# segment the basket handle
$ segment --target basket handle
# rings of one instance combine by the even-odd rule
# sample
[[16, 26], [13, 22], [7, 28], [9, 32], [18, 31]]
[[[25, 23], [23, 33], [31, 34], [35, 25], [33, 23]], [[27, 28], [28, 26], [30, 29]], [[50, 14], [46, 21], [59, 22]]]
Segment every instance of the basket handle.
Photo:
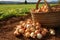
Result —
[[[44, 3], [48, 6], [48, 10], [51, 11], [51, 7], [50, 6], [47, 2], [48, 1], [44, 0]], [[37, 4], [36, 5], [36, 9], [38, 9], [39, 4], [41, 0], [38, 0]]]
[[38, 9], [39, 4], [41, 0], [38, 0], [37, 4], [36, 5], [36, 9]]

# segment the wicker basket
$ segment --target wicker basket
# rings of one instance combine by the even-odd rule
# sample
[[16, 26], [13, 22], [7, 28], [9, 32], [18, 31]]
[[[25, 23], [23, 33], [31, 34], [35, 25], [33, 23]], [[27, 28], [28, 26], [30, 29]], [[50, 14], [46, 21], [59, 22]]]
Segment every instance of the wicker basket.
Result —
[[58, 12], [53, 12], [51, 13], [36, 13], [34, 14], [33, 12], [33, 14], [35, 21], [41, 22], [40, 23], [44, 26], [49, 26], [47, 27], [52, 26], [50, 27], [56, 26], [54, 27], [59, 26], [60, 26], [60, 13]]
[[41, 13], [43, 12], [39, 13], [32, 13], [34, 17], [35, 21], [36, 21], [40, 22], [43, 26], [54, 27], [60, 26], [60, 11], [56, 12], [51, 12]]

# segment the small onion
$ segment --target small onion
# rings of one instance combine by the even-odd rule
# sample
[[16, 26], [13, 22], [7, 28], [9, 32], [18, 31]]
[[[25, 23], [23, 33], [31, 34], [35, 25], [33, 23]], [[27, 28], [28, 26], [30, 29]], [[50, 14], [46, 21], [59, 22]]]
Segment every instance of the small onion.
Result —
[[41, 8], [37, 9], [40, 11], [38, 12], [41, 12]]
[[20, 29], [18, 28], [17, 27], [15, 31], [18, 31]]
[[40, 29], [40, 26], [36, 26], [36, 29]]
[[38, 13], [37, 9], [36, 11], [35, 9], [35, 13]]
[[33, 21], [32, 26], [36, 26], [36, 25]]
[[43, 9], [43, 6], [40, 8]]
[[17, 25], [17, 29], [19, 29], [23, 27], [21, 25]]
[[42, 31], [41, 33], [44, 37], [47, 33], [45, 31]]
[[49, 31], [45, 28], [43, 28], [43, 31], [47, 32]]
[[35, 38], [36, 34], [33, 32], [31, 32], [30, 36], [33, 38]]
[[26, 23], [28, 24], [32, 24], [32, 20], [30, 19], [28, 19]]
[[21, 25], [24, 27], [26, 23], [24, 21]]
[[33, 26], [30, 24], [26, 24], [26, 26], [24, 27], [29, 28]]
[[24, 33], [24, 29], [19, 29], [19, 33]]
[[43, 12], [45, 12], [45, 9], [42, 9]]
[[41, 39], [42, 38], [42, 34], [38, 33], [37, 36], [38, 39]]
[[47, 8], [47, 5], [44, 5], [44, 8]]
[[31, 27], [30, 29], [33, 33], [35, 31], [34, 27]]
[[24, 21], [20, 21], [20, 23], [19, 21], [20, 25], [22, 25]]
[[35, 30], [35, 34], [40, 33], [40, 31], [39, 30]]
[[48, 12], [48, 9], [46, 9], [45, 12]]
[[15, 30], [14, 35], [16, 36], [20, 35], [17, 30], [16, 32]]
[[36, 12], [37, 13], [41, 10], [39, 9], [34, 11]]
[[55, 31], [52, 29], [50, 29], [50, 33], [51, 35], [55, 35]]
[[36, 22], [36, 26], [40, 26], [39, 22]]
[[30, 37], [30, 32], [26, 32], [25, 35], [25, 37]]
[[30, 30], [28, 29], [26, 29], [25, 32], [30, 32]]
[[28, 24], [31, 22], [27, 21], [27, 25]]

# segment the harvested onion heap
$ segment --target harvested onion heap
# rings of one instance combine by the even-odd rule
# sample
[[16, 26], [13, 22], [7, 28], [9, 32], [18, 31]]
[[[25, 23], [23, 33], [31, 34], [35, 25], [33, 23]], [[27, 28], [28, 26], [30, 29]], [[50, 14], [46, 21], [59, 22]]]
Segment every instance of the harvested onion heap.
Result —
[[[40, 39], [48, 33], [48, 30], [46, 28], [42, 28], [41, 26], [42, 25], [37, 22], [33, 23], [31, 19], [26, 20], [28, 21], [20, 21], [19, 25], [17, 25], [15, 32], [14, 30], [14, 35], [18, 36], [22, 34], [24, 36], [28, 38], [30, 37], [35, 38], [36, 38]], [[50, 31], [51, 31], [51, 30], [50, 29]], [[51, 32], [51, 34], [52, 34], [52, 33]]]

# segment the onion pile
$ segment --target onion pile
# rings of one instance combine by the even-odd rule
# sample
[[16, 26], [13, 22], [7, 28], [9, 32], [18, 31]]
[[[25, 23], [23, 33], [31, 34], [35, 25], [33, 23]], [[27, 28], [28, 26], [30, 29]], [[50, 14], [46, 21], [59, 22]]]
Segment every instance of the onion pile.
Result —
[[26, 21], [20, 21], [18, 26], [17, 24], [15, 31], [14, 30], [14, 35], [17, 36], [22, 34], [24, 36], [28, 38], [28, 37], [41, 39], [41, 38], [47, 34], [48, 30], [46, 28], [42, 28], [41, 26], [42, 25], [38, 23], [40, 22], [37, 22], [33, 23], [31, 19], [27, 19]]
[[[48, 6], [47, 5], [43, 5], [41, 8], [35, 9], [30, 10], [30, 12], [34, 13], [45, 12], [49, 12]], [[60, 5], [56, 6], [55, 8], [55, 6], [51, 7], [52, 12], [59, 11], [60, 11]]]

